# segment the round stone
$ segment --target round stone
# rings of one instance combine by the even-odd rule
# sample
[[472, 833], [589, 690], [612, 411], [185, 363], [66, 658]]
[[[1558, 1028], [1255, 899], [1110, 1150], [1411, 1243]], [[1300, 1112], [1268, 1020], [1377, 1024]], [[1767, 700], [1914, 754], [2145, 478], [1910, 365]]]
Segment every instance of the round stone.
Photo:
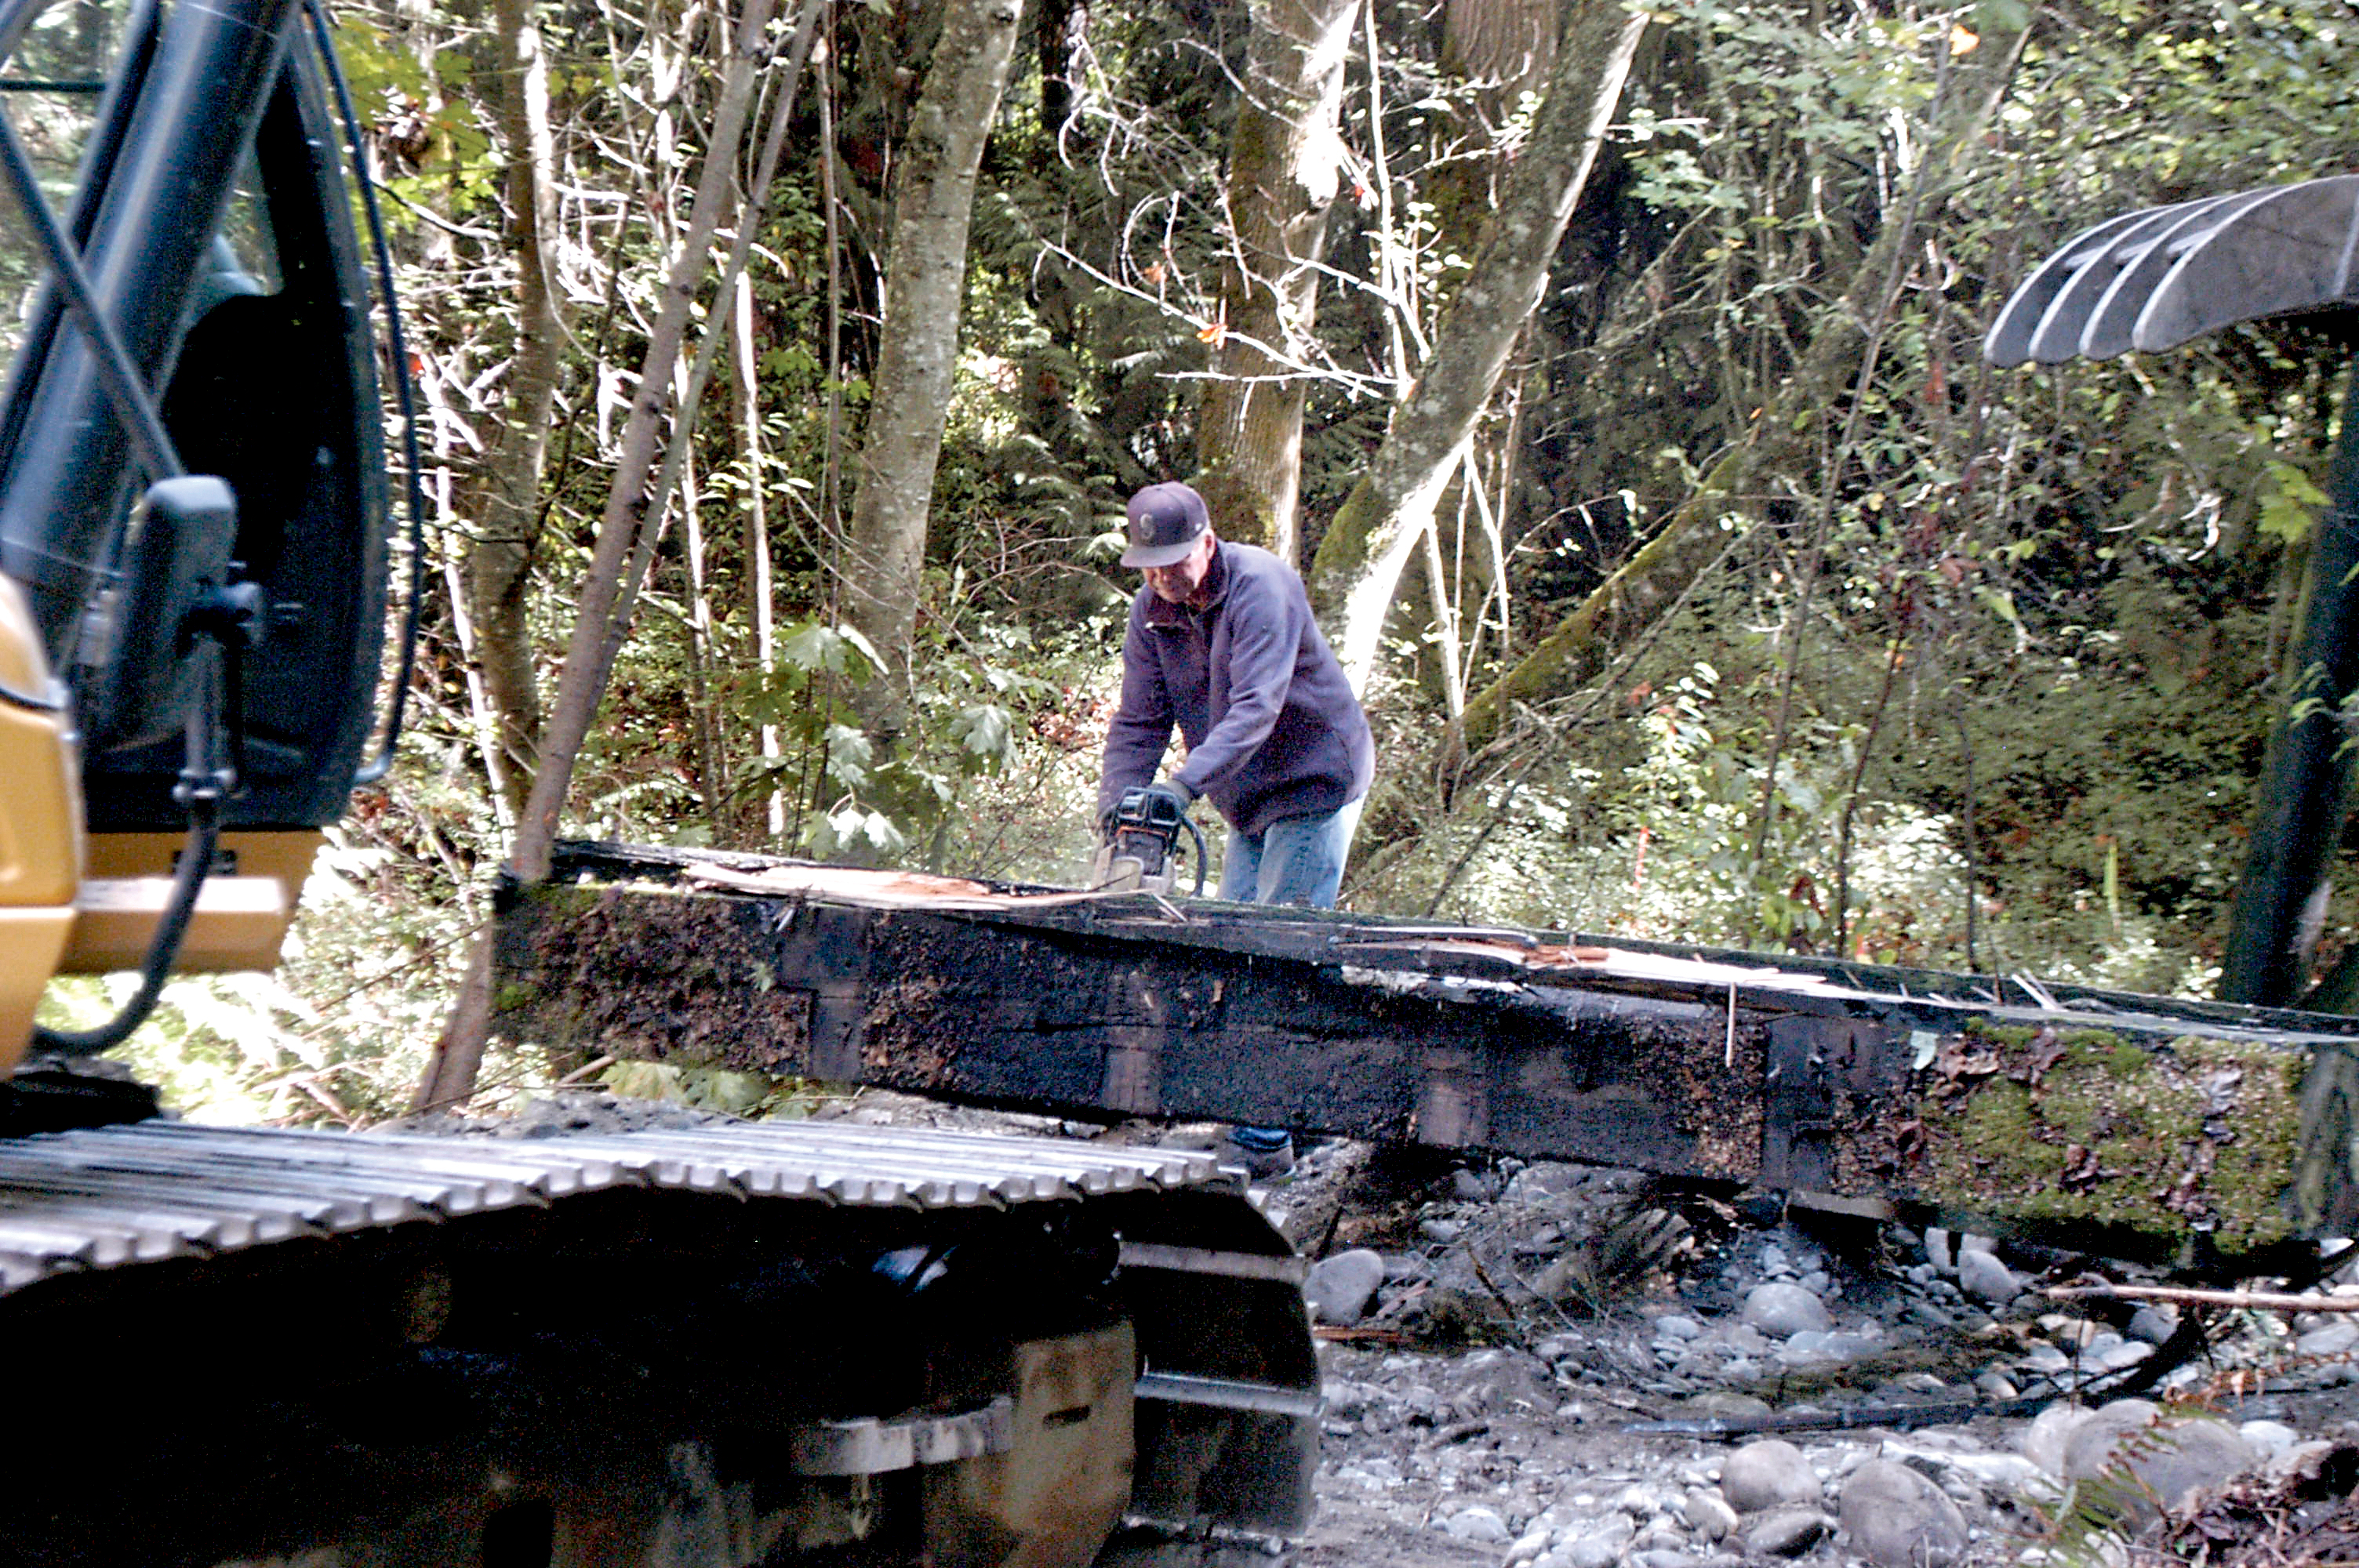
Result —
[[2206, 1418], [2164, 1419], [2150, 1401], [2124, 1399], [2103, 1407], [2072, 1432], [2063, 1448], [2063, 1476], [2078, 1481], [2110, 1476], [2126, 1483], [2103, 1488], [2113, 1510], [2127, 1522], [2138, 1525], [2155, 1517], [2155, 1500], [2174, 1512], [2182, 1511], [2198, 1492], [2221, 1486], [2258, 1463], [2260, 1453], [2226, 1422]]
[[1383, 1257], [1373, 1249], [1356, 1249], [1321, 1260], [1310, 1269], [1303, 1289], [1306, 1302], [1313, 1307], [1321, 1322], [1346, 1326], [1361, 1322], [1386, 1272]]
[[1967, 1250], [1959, 1254], [1957, 1273], [1960, 1286], [1968, 1294], [1995, 1304], [2004, 1304], [2012, 1301], [2022, 1292], [2023, 1282], [2011, 1270], [1987, 1250]]
[[1956, 1562], [1968, 1540], [1965, 1520], [1956, 1503], [1919, 1472], [1888, 1460], [1874, 1459], [1862, 1464], [1844, 1480], [1840, 1503], [1840, 1520], [1854, 1553], [1883, 1568], [1943, 1568]]
[[1735, 1532], [1739, 1525], [1738, 1515], [1718, 1492], [1700, 1489], [1690, 1494], [1685, 1500], [1686, 1516], [1690, 1528], [1700, 1536], [1708, 1541], [1718, 1541]]
[[1745, 1532], [1743, 1541], [1749, 1552], [1765, 1556], [1793, 1557], [1808, 1551], [1828, 1532], [1829, 1521], [1816, 1508], [1789, 1506], [1771, 1510], [1759, 1516]]
[[1740, 1314], [1744, 1322], [1767, 1335], [1781, 1338], [1801, 1332], [1827, 1332], [1832, 1328], [1832, 1320], [1819, 1298], [1798, 1284], [1783, 1281], [1768, 1281], [1754, 1288], [1745, 1299]]
[[1724, 1463], [1720, 1486], [1724, 1499], [1742, 1515], [1791, 1504], [1817, 1507], [1824, 1497], [1819, 1477], [1798, 1448], [1780, 1439], [1761, 1439], [1735, 1451]]
[[1507, 1544], [1513, 1538], [1505, 1521], [1495, 1510], [1477, 1505], [1462, 1509], [1450, 1518], [1442, 1526], [1444, 1531], [1454, 1538], [1487, 1544]]

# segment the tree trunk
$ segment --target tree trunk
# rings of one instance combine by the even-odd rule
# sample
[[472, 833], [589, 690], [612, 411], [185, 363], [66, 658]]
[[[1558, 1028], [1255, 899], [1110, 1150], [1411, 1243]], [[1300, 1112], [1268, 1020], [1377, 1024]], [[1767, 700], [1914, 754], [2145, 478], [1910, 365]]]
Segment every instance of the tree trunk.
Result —
[[1433, 520], [1435, 505], [1540, 296], [1547, 271], [1616, 106], [1646, 19], [1611, 0], [1573, 0], [1550, 87], [1472, 272], [1434, 333], [1435, 349], [1417, 385], [1396, 415], [1384, 445], [1329, 528], [1310, 573], [1314, 600], [1330, 617], [1340, 613], [1338, 652], [1356, 689], [1364, 687], [1403, 566]]
[[[748, 568], [745, 589], [757, 668], [767, 673], [776, 656], [775, 607], [766, 503], [766, 472], [761, 434], [756, 349], [754, 333], [751, 278], [742, 274], [737, 279], [731, 319], [735, 350], [734, 363], [737, 409], [747, 474], [747, 505], [745, 516], [744, 548]], [[775, 849], [786, 833], [785, 799], [775, 780], [782, 752], [779, 727], [766, 722], [759, 727], [759, 752], [766, 779], [764, 848]]]
[[[1909, 225], [1887, 222], [1858, 263], [1839, 302], [1826, 314], [1800, 360], [1740, 442], [1723, 454], [1654, 536], [1521, 660], [1466, 705], [1459, 741], [1471, 752], [1495, 737], [1514, 702], [1571, 690], [1594, 677], [1746, 531], [1753, 519], [1745, 496], [1760, 492], [1759, 476], [1817, 460], [1812, 410], [1827, 408], [1843, 396], [1887, 290]], [[1950, 166], [1972, 146], [1999, 106], [2027, 34], [1984, 39], [1989, 67], [1961, 71], [1949, 98], [1955, 107], [1926, 154], [1929, 178], [1954, 178]]]
[[973, 204], [980, 159], [1009, 71], [1021, 9], [1020, 0], [966, 0], [947, 18], [900, 152], [872, 406], [857, 460], [859, 475], [847, 541], [848, 615], [887, 664], [888, 677], [870, 684], [869, 728], [888, 738], [897, 735], [908, 721], [904, 700], [933, 483], [953, 381]]
[[501, 763], [491, 771], [510, 814], [520, 812], [534, 773], [541, 718], [532, 641], [526, 615], [551, 412], [561, 363], [563, 331], [549, 268], [557, 233], [553, 144], [549, 122], [548, 65], [531, 0], [495, 0], [494, 19], [501, 68], [497, 116], [506, 146], [506, 193], [517, 278], [517, 327], [503, 417], [491, 434], [479, 488], [480, 524], [466, 560], [467, 600], [474, 625], [476, 658], [495, 718]]
[[1222, 535], [1269, 547], [1291, 564], [1297, 559], [1300, 448], [1305, 384], [1296, 369], [1311, 351], [1318, 285], [1329, 214], [1342, 178], [1343, 148], [1337, 128], [1356, 0], [1262, 0], [1254, 5], [1245, 87], [1233, 135], [1227, 189], [1232, 240], [1221, 270], [1218, 307], [1224, 331], [1215, 344], [1197, 421], [1199, 488]]
[[1461, 90], [1440, 94], [1443, 106], [1430, 121], [1427, 132], [1438, 156], [1420, 190], [1430, 204], [1440, 254], [1473, 254], [1499, 189], [1501, 159], [1496, 156], [1506, 131], [1527, 94], [1544, 91], [1553, 68], [1558, 42], [1560, 0], [1446, 0], [1440, 66], [1443, 76]]
[[[614, 474], [580, 598], [556, 699], [543, 740], [541, 762], [520, 819], [507, 870], [516, 881], [528, 884], [545, 881], [572, 771], [611, 672], [605, 654], [613, 624], [631, 586], [624, 580], [643, 527], [652, 529], [650, 480], [671, 399], [668, 395], [714, 232], [736, 208], [734, 173], [773, 0], [746, 0], [728, 59], [686, 232], [674, 254], [623, 433]], [[488, 1032], [491, 941], [482, 939], [412, 1101], [418, 1111], [461, 1103], [472, 1094]]]

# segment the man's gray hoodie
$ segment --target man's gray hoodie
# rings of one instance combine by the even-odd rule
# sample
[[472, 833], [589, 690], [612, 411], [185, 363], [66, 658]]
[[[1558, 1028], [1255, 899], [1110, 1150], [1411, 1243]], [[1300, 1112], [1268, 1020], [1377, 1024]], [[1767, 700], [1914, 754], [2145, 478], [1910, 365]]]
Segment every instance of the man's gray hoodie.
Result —
[[1364, 795], [1373, 775], [1373, 743], [1368, 725], [1342, 668], [1313, 620], [1302, 582], [1290, 568], [1266, 549], [1220, 540], [1204, 583], [1202, 607], [1172, 604], [1143, 587], [1134, 600], [1125, 641], [1123, 693], [1104, 752], [1099, 806], [1104, 811], [1127, 789], [1151, 782], [1177, 725], [1189, 748], [1187, 762], [1172, 777], [1212, 801], [1235, 829], [1252, 836], [1286, 817], [1330, 813]]

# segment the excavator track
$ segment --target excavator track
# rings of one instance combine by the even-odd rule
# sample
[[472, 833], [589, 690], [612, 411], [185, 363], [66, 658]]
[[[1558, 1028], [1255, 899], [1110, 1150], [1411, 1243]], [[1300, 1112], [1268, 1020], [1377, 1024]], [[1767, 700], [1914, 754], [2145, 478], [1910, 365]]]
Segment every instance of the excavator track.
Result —
[[1287, 1534], [1306, 1521], [1319, 1400], [1296, 1259], [1228, 1173], [1196, 1152], [809, 1122], [508, 1141], [218, 1128], [158, 1120], [27, 1138], [0, 1147], [0, 1310], [40, 1415], [13, 1424], [0, 1563], [579, 1565], [784, 1563], [1085, 1565], [1125, 1519]]

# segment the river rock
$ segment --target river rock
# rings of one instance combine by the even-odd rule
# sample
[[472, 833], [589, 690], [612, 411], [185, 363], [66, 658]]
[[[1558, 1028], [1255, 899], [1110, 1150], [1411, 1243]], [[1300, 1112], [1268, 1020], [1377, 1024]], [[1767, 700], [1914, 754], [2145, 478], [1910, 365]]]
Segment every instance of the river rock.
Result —
[[2345, 1354], [2359, 1345], [2359, 1325], [2346, 1316], [2302, 1333], [2297, 1337], [2294, 1347], [2297, 1354], [2308, 1357], [2332, 1357]]
[[2265, 1461], [2271, 1461], [2302, 1440], [2295, 1429], [2281, 1422], [2267, 1420], [2254, 1420], [2240, 1423], [2237, 1432]]
[[2183, 1509], [2198, 1491], [2219, 1486], [2258, 1463], [2258, 1452], [2224, 1422], [2201, 1418], [2159, 1419], [2160, 1411], [2150, 1401], [2124, 1400], [2104, 1406], [2071, 1433], [2064, 1446], [2063, 1473], [2068, 1479], [2084, 1481], [2108, 1474], [2127, 1483], [2106, 1488], [2112, 1511], [2131, 1524], [2142, 1524], [2155, 1516], [2154, 1498], [2173, 1512]]
[[[2060, 1479], [2065, 1476], [2065, 1453], [2072, 1435], [2096, 1413], [2089, 1408], [2058, 1401], [2043, 1409], [2019, 1434], [2016, 1443], [2019, 1452], [2047, 1473]], [[2159, 1408], [2145, 1400], [2117, 1400], [2114, 1406], [2141, 1409], [2152, 1416]]]
[[1460, 1168], [1452, 1173], [1451, 1181], [1453, 1195], [1460, 1202], [1475, 1203], [1486, 1202], [1498, 1195], [1498, 1185], [1493, 1178], [1469, 1169]]
[[1840, 1521], [1854, 1552], [1884, 1568], [1940, 1568], [1956, 1561], [1967, 1543], [1967, 1526], [1958, 1505], [1932, 1482], [1906, 1465], [1873, 1458], [1859, 1465], [1844, 1481], [1840, 1500]]
[[2345, 1445], [2337, 1440], [2319, 1439], [2297, 1442], [2283, 1450], [2269, 1455], [2262, 1470], [2270, 1487], [2281, 1489], [2297, 1484], [2309, 1485], [2318, 1480], [2325, 1467]]
[[2143, 1341], [2120, 1341], [2091, 1352], [2084, 1359], [2097, 1370], [2106, 1372], [2125, 1370], [2153, 1355], [2155, 1346]]
[[1728, 1457], [1723, 1465], [1719, 1487], [1726, 1502], [1740, 1514], [1753, 1513], [1789, 1504], [1817, 1507], [1823, 1499], [1823, 1490], [1817, 1475], [1798, 1448], [1780, 1439], [1764, 1439], [1750, 1443]]
[[1808, 1551], [1827, 1534], [1831, 1523], [1816, 1507], [1786, 1505], [1759, 1515], [1745, 1533], [1744, 1543], [1749, 1552], [1766, 1556], [1792, 1557]]
[[1990, 1303], [2002, 1305], [2014, 1300], [2023, 1290], [2022, 1281], [1993, 1254], [1985, 1250], [1961, 1250], [1958, 1259], [1957, 1275], [1960, 1286], [1968, 1294]]
[[2022, 1358], [2023, 1365], [2036, 1374], [2052, 1376], [2071, 1370], [2074, 1365], [2073, 1359], [2056, 1346], [2042, 1341], [2028, 1346]]
[[1739, 1516], [1717, 1491], [1699, 1489], [1689, 1494], [1684, 1500], [1684, 1510], [1689, 1525], [1698, 1536], [1708, 1541], [1718, 1541], [1733, 1535], [1739, 1527]]
[[1554, 1532], [1544, 1525], [1533, 1527], [1510, 1546], [1502, 1561], [1503, 1568], [1516, 1568], [1520, 1564], [1538, 1560], [1547, 1552], [1552, 1541]]
[[1507, 1544], [1513, 1538], [1504, 1519], [1495, 1509], [1478, 1505], [1467, 1508], [1453, 1515], [1441, 1526], [1444, 1532], [1455, 1538], [1487, 1544]]
[[1321, 1322], [1346, 1326], [1357, 1324], [1364, 1316], [1386, 1272], [1384, 1258], [1373, 1249], [1352, 1249], [1321, 1260], [1310, 1269], [1303, 1289], [1305, 1298]]
[[1832, 1320], [1820, 1299], [1795, 1282], [1771, 1280], [1754, 1288], [1745, 1297], [1741, 1313], [1742, 1320], [1764, 1334], [1781, 1339], [1799, 1332], [1825, 1332], [1832, 1328]]
[[2168, 1307], [2149, 1304], [2138, 1308], [2125, 1327], [2125, 1335], [2129, 1338], [2158, 1346], [2165, 1342], [2177, 1328], [2176, 1313]]
[[1549, 1555], [1554, 1556], [1561, 1554], [1568, 1568], [1613, 1568], [1621, 1562], [1624, 1554], [1623, 1543], [1603, 1535], [1592, 1533], [1579, 1536]]
[[1748, 1419], [1766, 1417], [1771, 1413], [1769, 1404], [1755, 1396], [1726, 1390], [1713, 1390], [1695, 1395], [1680, 1402], [1677, 1408], [1680, 1415], [1701, 1419], [1723, 1418]]

